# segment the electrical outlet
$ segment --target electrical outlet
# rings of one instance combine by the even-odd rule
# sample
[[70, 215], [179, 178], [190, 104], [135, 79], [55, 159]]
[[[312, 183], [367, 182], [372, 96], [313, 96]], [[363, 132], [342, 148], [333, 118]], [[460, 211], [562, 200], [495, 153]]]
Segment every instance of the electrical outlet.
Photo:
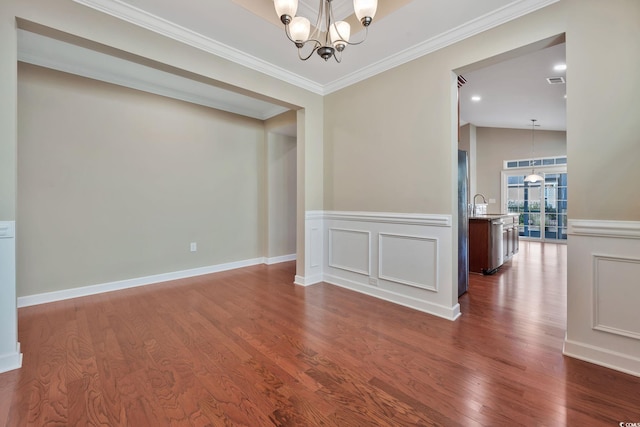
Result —
[[191, 242], [190, 245], [190, 251], [192, 252], [196, 252], [197, 250], [197, 243], [195, 242]]
[[378, 286], [377, 285], [378, 282], [376, 278], [370, 277], [369, 280], [369, 284], [374, 286]]
[[496, 199], [492, 198], [489, 199], [489, 204], [494, 204], [496, 203]]

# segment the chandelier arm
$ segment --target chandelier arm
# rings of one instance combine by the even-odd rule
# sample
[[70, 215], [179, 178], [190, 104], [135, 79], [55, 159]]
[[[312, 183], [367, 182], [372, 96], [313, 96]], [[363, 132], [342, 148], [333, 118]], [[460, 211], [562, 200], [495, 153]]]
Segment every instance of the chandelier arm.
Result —
[[317, 15], [316, 22], [314, 32], [319, 32], [320, 27], [321, 29], [321, 23], [323, 15], [324, 17], [325, 0], [319, 0], [318, 13], [318, 17]]
[[324, 34], [325, 38], [325, 46], [332, 46], [330, 35], [330, 29], [334, 20], [333, 17], [333, 9], [330, 1], [324, 0], [324, 12], [326, 28], [326, 33]]
[[[365, 27], [365, 34], [362, 40], [361, 40], [357, 42], [352, 42], [344, 40], [339, 40], [341, 41], [348, 45], [354, 46], [357, 45], [362, 44], [366, 39], [368, 35], [369, 27]], [[342, 38], [342, 35], [341, 37], [338, 31], [338, 35]]]
[[302, 48], [298, 48], [298, 56], [300, 60], [305, 61], [309, 59], [317, 50], [317, 47], [316, 47], [306, 56], [304, 56], [300, 53], [302, 52]]
[[[308, 60], [312, 55], [318, 51], [318, 49], [322, 47], [322, 43], [317, 40], [307, 40], [306, 42], [302, 43], [295, 43], [298, 48], [298, 58], [304, 61]], [[302, 51], [305, 45], [310, 42], [314, 43], [313, 47], [310, 52], [307, 56], [302, 55]]]

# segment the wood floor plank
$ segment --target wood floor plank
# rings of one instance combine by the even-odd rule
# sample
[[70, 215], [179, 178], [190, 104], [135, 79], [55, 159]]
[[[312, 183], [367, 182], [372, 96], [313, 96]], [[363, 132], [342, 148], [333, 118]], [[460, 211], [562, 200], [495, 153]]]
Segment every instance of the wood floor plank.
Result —
[[462, 317], [453, 322], [323, 283], [306, 288], [292, 285], [296, 263], [252, 267], [171, 282], [19, 309], [19, 336], [24, 354], [23, 369], [0, 374], [0, 426], [76, 425], [143, 426], [333, 426], [486, 425], [611, 426], [623, 421], [640, 422], [640, 378], [566, 357], [561, 353], [566, 325], [566, 246], [522, 241], [520, 253], [492, 276], [471, 275], [469, 292], [460, 298]]

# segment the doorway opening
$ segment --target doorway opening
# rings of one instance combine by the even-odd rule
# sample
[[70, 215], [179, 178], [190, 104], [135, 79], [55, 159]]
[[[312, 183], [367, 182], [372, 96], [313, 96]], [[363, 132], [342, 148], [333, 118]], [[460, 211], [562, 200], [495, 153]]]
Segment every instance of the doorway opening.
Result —
[[[558, 35], [455, 70], [456, 75], [463, 77], [464, 84], [459, 90], [459, 149], [467, 151], [469, 160], [469, 194], [482, 194], [486, 200], [486, 211], [488, 215], [517, 214], [517, 234], [520, 239], [541, 242], [543, 246], [555, 243], [567, 243], [567, 208], [569, 200], [566, 141], [566, 90], [564, 84], [551, 85], [551, 81], [565, 81], [565, 35]], [[536, 158], [531, 160], [531, 119], [536, 119], [542, 128], [536, 131]], [[536, 183], [525, 183], [523, 178], [530, 173], [532, 163], [544, 179]], [[528, 251], [520, 251], [510, 263], [527, 262]], [[500, 283], [517, 280], [519, 276], [506, 274]], [[552, 256], [552, 251], [543, 251], [539, 254]], [[464, 247], [458, 244], [458, 256]]]

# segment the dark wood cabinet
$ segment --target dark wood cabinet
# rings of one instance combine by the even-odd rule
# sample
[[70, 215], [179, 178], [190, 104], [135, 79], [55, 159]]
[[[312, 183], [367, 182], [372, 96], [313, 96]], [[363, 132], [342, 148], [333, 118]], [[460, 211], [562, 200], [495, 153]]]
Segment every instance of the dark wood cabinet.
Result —
[[469, 223], [469, 271], [475, 273], [483, 273], [490, 269], [490, 258], [492, 246], [491, 237], [491, 221], [483, 219], [470, 218]]
[[495, 272], [503, 263], [508, 261], [519, 251], [519, 240], [517, 224], [517, 216], [513, 215], [483, 215], [469, 218], [469, 271], [474, 273], [491, 274]]

